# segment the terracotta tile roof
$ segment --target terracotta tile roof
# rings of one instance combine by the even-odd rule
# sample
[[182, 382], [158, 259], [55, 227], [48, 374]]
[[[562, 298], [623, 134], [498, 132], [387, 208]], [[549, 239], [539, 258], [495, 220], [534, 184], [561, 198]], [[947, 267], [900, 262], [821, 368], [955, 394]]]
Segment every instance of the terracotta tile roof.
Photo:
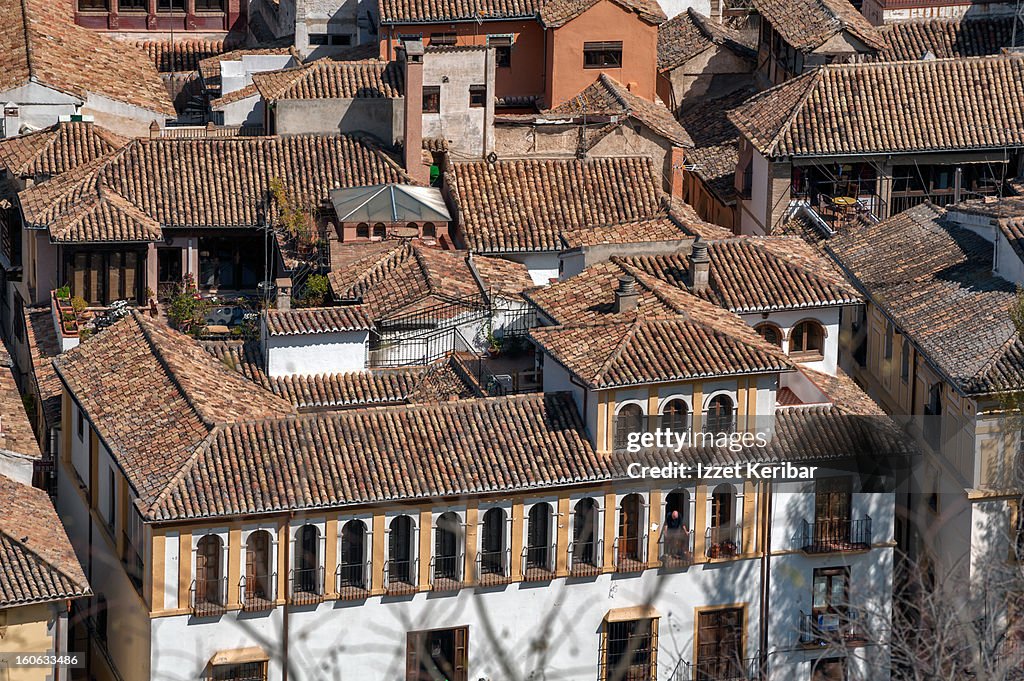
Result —
[[233, 103], [252, 97], [259, 97], [260, 95], [258, 88], [255, 84], [250, 84], [243, 87], [232, 91], [222, 96], [210, 100], [210, 107], [214, 110], [221, 110], [221, 107]]
[[268, 309], [263, 314], [268, 334], [274, 336], [305, 334], [320, 334], [373, 329], [373, 321], [367, 313], [367, 309], [361, 305], [314, 308], [302, 308], [286, 310]]
[[669, 318], [654, 318], [640, 315], [633, 321], [608, 322], [574, 326], [539, 327], [531, 330], [530, 337], [556, 361], [590, 387], [598, 389], [709, 377], [782, 372], [792, 370], [793, 366], [783, 354], [751, 331], [747, 333], [739, 330], [735, 324], [718, 324], [709, 317], [695, 317], [688, 314]]
[[1024, 387], [1024, 342], [1020, 341], [1009, 313], [1015, 298], [1015, 285], [992, 273], [993, 244], [975, 233], [946, 221], [944, 211], [926, 203], [880, 222], [837, 234], [825, 243], [825, 249], [843, 266], [869, 299], [891, 319], [899, 332], [905, 334], [919, 351], [964, 394], [980, 394]]
[[48, 3], [41, 0], [1, 0], [0, 14], [6, 18], [0, 31], [0, 91], [25, 85], [30, 80], [83, 99], [94, 93], [116, 101], [134, 105], [161, 115], [175, 116], [174, 108], [153, 64], [142, 51], [127, 42], [116, 40], [75, 24], [72, 6], [65, 3]]
[[772, 157], [915, 152], [1024, 146], [1024, 110], [1012, 104], [1024, 96], [1024, 56], [1002, 56], [905, 62], [871, 63], [826, 66], [804, 74], [755, 97], [729, 114], [731, 120], [762, 154]]
[[885, 412], [880, 405], [864, 392], [862, 388], [855, 383], [853, 379], [840, 368], [837, 367], [835, 376], [810, 369], [803, 364], [798, 368], [832, 400], [835, 410], [845, 414], [883, 416]]
[[639, 220], [662, 214], [661, 185], [660, 175], [648, 157], [606, 157], [583, 159], [528, 159], [453, 163], [450, 168], [447, 183], [458, 212], [459, 226], [469, 249], [483, 253], [547, 251], [561, 250], [561, 231]]
[[129, 143], [126, 139], [90, 122], [61, 122], [44, 129], [19, 136], [0, 140], [0, 163], [9, 173], [22, 178], [33, 178], [59, 175], [80, 165], [94, 160]]
[[402, 67], [397, 61], [388, 62], [375, 59], [359, 61], [336, 61], [328, 59], [321, 59], [297, 68], [253, 74], [253, 83], [264, 99], [271, 101], [281, 100], [377, 98], [395, 99], [404, 96], [404, 87]]
[[159, 72], [174, 72], [197, 71], [201, 60], [220, 55], [226, 51], [228, 41], [225, 39], [179, 38], [171, 40], [143, 40], [131, 41], [134, 45], [147, 53]]
[[77, 598], [91, 594], [89, 585], [62, 524], [46, 493], [42, 490], [21, 484], [0, 475], [0, 496], [3, 500], [4, 511], [0, 516], [0, 609], [26, 604]]
[[790, 46], [799, 51], [808, 52], [815, 50], [836, 35], [847, 32], [870, 48], [880, 49], [885, 45], [875, 28], [848, 0], [753, 0], [753, 5], [758, 14], [774, 28]]
[[48, 428], [60, 425], [61, 416], [61, 402], [62, 386], [51, 361], [61, 353], [60, 347], [49, 306], [36, 308], [26, 307], [24, 311], [26, 330], [26, 342], [31, 360], [31, 378], [36, 386], [44, 419]]
[[[688, 147], [693, 145], [691, 138], [664, 104], [649, 101], [632, 93], [628, 89], [606, 74], [602, 73], [595, 82], [575, 96], [558, 106], [545, 112], [550, 115], [593, 115], [630, 117], [642, 123], [675, 145]], [[592, 146], [602, 137], [617, 126], [612, 125], [607, 127], [600, 135], [593, 135], [588, 146]]]
[[[739, 314], [862, 303], [860, 295], [845, 279], [840, 271], [829, 261], [797, 237], [737, 237], [708, 243], [708, 253], [711, 258], [708, 289], [695, 294], [721, 307]], [[622, 257], [621, 262], [683, 289], [689, 285], [689, 265], [687, 254], [680, 252], [670, 255]]]
[[236, 425], [214, 433], [209, 446], [187, 470], [152, 515], [164, 519], [270, 511], [517, 490], [607, 478], [606, 461], [592, 450], [571, 396], [563, 392], [346, 411]]
[[686, 164], [694, 169], [688, 171], [699, 177], [708, 188], [726, 205], [734, 203], [736, 199], [735, 180], [740, 132], [726, 116], [728, 111], [740, 105], [754, 94], [753, 90], [744, 89], [713, 99], [706, 99], [682, 113], [680, 122], [690, 135], [694, 146], [686, 151]]
[[937, 58], [969, 57], [999, 54], [1003, 48], [1011, 45], [1015, 18], [1011, 16], [997, 17], [924, 19], [894, 22], [877, 28], [886, 46], [872, 58], [881, 61], [920, 60], [928, 53]]
[[[540, 17], [543, 24], [550, 28], [556, 28], [565, 24], [582, 14], [596, 4], [599, 0], [546, 0], [540, 6]], [[627, 11], [635, 12], [641, 19], [651, 24], [659, 24], [665, 21], [667, 17], [659, 4], [654, 0], [610, 0]]]
[[228, 367], [236, 369], [249, 379], [280, 396], [301, 411], [344, 409], [381, 405], [418, 403], [479, 396], [473, 385], [468, 385], [456, 372], [451, 361], [442, 359], [432, 365], [389, 369], [378, 369], [332, 374], [267, 377], [262, 368], [262, 354], [258, 342], [226, 341], [203, 342], [203, 347]]
[[88, 238], [97, 242], [152, 235], [152, 222], [162, 227], [253, 227], [261, 225], [271, 179], [281, 178], [287, 192], [299, 206], [323, 207], [332, 188], [410, 182], [396, 162], [372, 145], [350, 136], [311, 136], [177, 140], [172, 139], [134, 140], [122, 149], [40, 185], [33, 186], [19, 194], [25, 219], [31, 224], [51, 228], [51, 234], [59, 233], [65, 221], [72, 220], [93, 201], [111, 205], [93, 216], [87, 231], [67, 233], [66, 239]]
[[142, 242], [153, 242], [163, 240], [162, 231], [159, 224], [117, 193], [102, 192], [97, 195], [88, 196], [50, 223], [49, 230], [51, 240], [57, 243]]
[[6, 358], [6, 366], [0, 366], [0, 451], [11, 453], [18, 456], [36, 460], [42, 457], [34, 431], [27, 415], [18, 384], [10, 367], [10, 359]]
[[248, 55], [290, 55], [299, 60], [299, 54], [291, 44], [278, 46], [259, 48], [242, 48], [233, 50], [201, 59], [198, 63], [198, 69], [201, 76], [207, 86], [220, 87], [221, 61], [237, 61]]
[[142, 512], [155, 503], [180, 470], [204, 447], [208, 436], [226, 423], [291, 415], [295, 409], [284, 400], [256, 386], [206, 353], [196, 341], [136, 312], [54, 360], [57, 373], [85, 412], [87, 417], [140, 498]]
[[692, 234], [668, 214], [648, 219], [581, 229], [563, 231], [560, 235], [566, 248], [574, 248], [604, 244], [618, 244], [681, 240], [691, 238]]
[[1012, 218], [1004, 218], [997, 221], [997, 225], [1001, 233], [1011, 247], [1018, 258], [1024, 261], [1024, 216]]
[[480, 280], [474, 274], [465, 251], [446, 251], [407, 241], [389, 240], [380, 242], [356, 243], [331, 243], [331, 271], [328, 276], [335, 300], [360, 301], [374, 320], [378, 321], [446, 302], [454, 304], [449, 314], [457, 314], [458, 309], [482, 309], [486, 302], [486, 296], [491, 294], [514, 297], [523, 289], [533, 285], [525, 265], [483, 257], [473, 257], [472, 261]]
[[757, 45], [753, 39], [739, 31], [714, 21], [690, 7], [659, 26], [658, 41], [658, 67], [660, 71], [670, 70], [695, 57], [713, 46], [723, 46], [741, 56], [752, 60], [756, 58]]
[[379, 0], [379, 15], [381, 24], [430, 23], [471, 19], [490, 19], [536, 18], [542, 0], [476, 0], [470, 3], [463, 0]]

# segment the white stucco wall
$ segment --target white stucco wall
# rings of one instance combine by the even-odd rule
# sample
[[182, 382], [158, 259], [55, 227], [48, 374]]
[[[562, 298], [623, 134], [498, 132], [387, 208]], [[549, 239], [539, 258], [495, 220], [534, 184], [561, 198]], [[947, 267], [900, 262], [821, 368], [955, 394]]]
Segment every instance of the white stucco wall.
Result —
[[369, 331], [361, 331], [303, 335], [267, 336], [264, 331], [264, 351], [266, 355], [268, 376], [327, 374], [361, 370], [365, 369]]
[[559, 279], [559, 256], [557, 252], [552, 252], [528, 253], [504, 253], [492, 254], [518, 263], [525, 264], [535, 285], [544, 285], [550, 283], [550, 279]]
[[751, 328], [766, 322], [773, 323], [783, 331], [782, 350], [788, 354], [792, 329], [801, 321], [811, 319], [818, 321], [825, 329], [823, 356], [822, 361], [803, 362], [803, 364], [814, 370], [834, 376], [838, 365], [840, 322], [841, 306], [824, 308], [813, 308], [772, 312], [765, 318], [759, 313], [755, 314], [739, 315]]
[[[60, 115], [72, 115], [83, 104], [83, 100], [35, 83], [26, 83], [25, 85], [0, 91], [0, 101], [4, 106], [4, 111], [0, 111], [3, 116], [3, 137], [12, 137], [22, 133], [22, 126], [32, 129], [40, 129], [57, 123]], [[7, 107], [17, 107], [18, 116], [6, 116]]]
[[12, 452], [0, 450], [0, 475], [16, 481], [22, 484], [31, 485], [33, 476], [34, 459]]

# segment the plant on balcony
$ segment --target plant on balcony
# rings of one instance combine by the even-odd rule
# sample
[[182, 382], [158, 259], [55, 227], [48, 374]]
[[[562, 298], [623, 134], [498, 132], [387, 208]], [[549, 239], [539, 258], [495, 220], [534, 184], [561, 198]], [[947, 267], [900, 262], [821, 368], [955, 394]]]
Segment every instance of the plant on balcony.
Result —
[[317, 216], [315, 210], [303, 211], [288, 194], [281, 179], [276, 177], [271, 179], [268, 188], [277, 211], [276, 223], [290, 238], [298, 255], [303, 256], [311, 255], [320, 243], [316, 233]]
[[293, 301], [296, 307], [321, 307], [325, 305], [327, 301], [329, 292], [329, 281], [325, 275], [315, 274], [308, 277], [301, 291], [297, 297], [293, 297]]
[[206, 315], [209, 311], [211, 306], [209, 301], [203, 299], [198, 291], [193, 276], [190, 274], [185, 276], [169, 302], [167, 310], [167, 316], [173, 326], [183, 332], [196, 336], [201, 335], [206, 326]]

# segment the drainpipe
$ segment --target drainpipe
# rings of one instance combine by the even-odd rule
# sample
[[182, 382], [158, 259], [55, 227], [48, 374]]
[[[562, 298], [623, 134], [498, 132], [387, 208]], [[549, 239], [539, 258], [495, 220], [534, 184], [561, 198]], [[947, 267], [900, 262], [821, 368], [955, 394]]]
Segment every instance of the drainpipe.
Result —
[[282, 628], [282, 652], [281, 656], [282, 662], [282, 681], [288, 681], [289, 675], [289, 658], [288, 651], [289, 629], [289, 604], [290, 600], [289, 595], [290, 585], [288, 577], [291, 560], [290, 551], [291, 539], [290, 534], [291, 522], [294, 518], [294, 510], [286, 517], [286, 540], [283, 547], [284, 555], [284, 576], [286, 581], [285, 596], [283, 607]]
[[773, 503], [771, 482], [765, 484], [764, 496], [765, 524], [764, 539], [765, 543], [762, 551], [761, 566], [762, 577], [761, 610], [759, 620], [760, 636], [759, 669], [758, 678], [767, 679], [769, 628], [767, 613], [769, 613], [770, 589], [770, 564], [772, 537], [772, 513]]

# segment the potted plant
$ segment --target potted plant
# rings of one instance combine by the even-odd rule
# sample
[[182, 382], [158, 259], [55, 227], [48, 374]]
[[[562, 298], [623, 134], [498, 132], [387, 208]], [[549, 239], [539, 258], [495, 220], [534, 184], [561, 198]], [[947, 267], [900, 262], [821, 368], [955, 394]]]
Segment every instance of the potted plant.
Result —
[[501, 340], [494, 335], [492, 330], [488, 329], [486, 338], [488, 346], [487, 349], [487, 353], [490, 358], [497, 358], [501, 352]]

